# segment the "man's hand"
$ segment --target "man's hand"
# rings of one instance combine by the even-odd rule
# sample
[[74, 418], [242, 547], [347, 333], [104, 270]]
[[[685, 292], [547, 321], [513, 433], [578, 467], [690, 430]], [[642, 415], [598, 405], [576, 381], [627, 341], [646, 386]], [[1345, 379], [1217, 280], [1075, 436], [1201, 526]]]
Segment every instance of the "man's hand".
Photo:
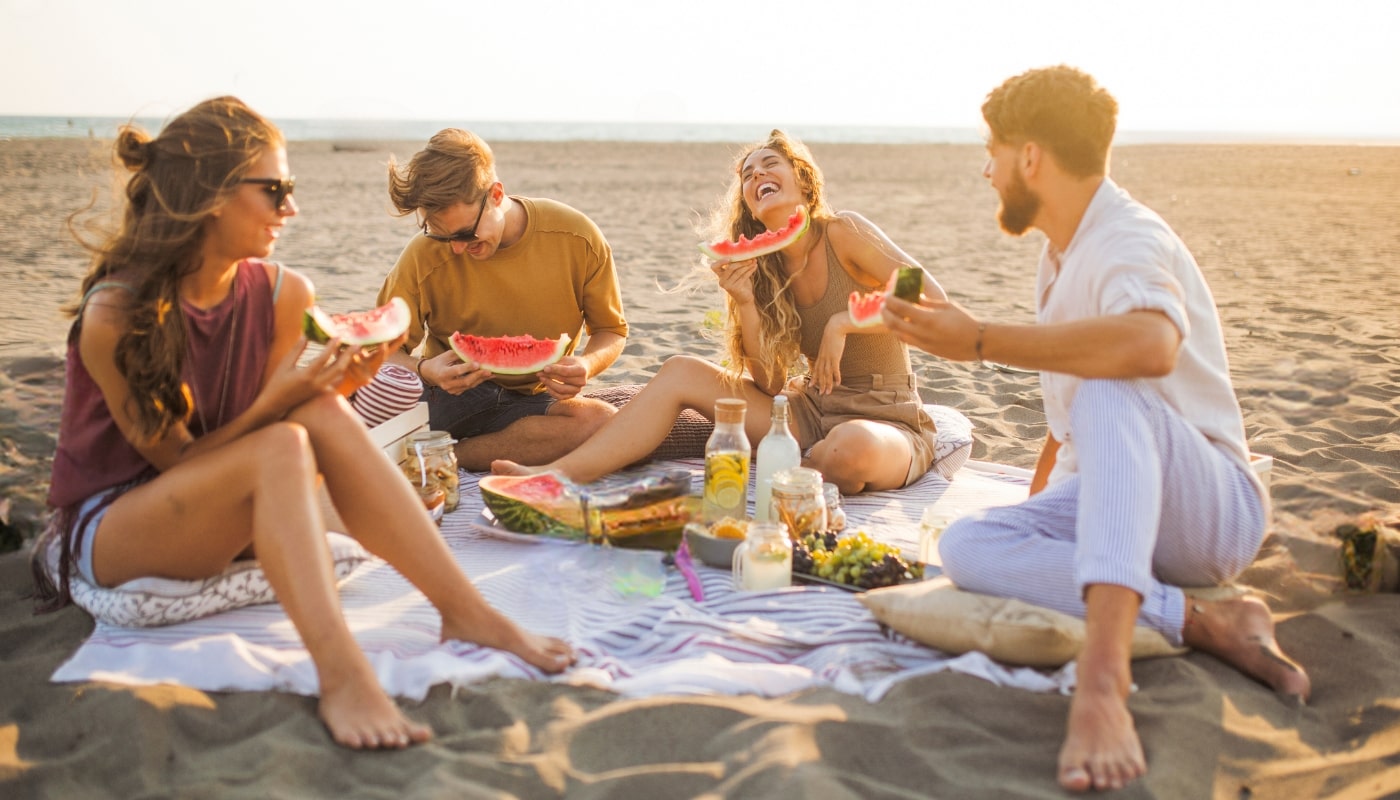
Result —
[[556, 362], [543, 368], [538, 374], [539, 378], [547, 392], [556, 399], [561, 400], [575, 397], [582, 391], [590, 377], [585, 362], [577, 356], [565, 356]]
[[979, 322], [954, 302], [934, 299], [926, 295], [921, 297], [919, 303], [911, 303], [895, 297], [891, 294], [886, 296], [881, 315], [884, 325], [902, 341], [936, 356], [956, 360], [974, 360], [978, 358], [976, 347]]
[[481, 384], [492, 377], [492, 373], [474, 363], [462, 362], [453, 350], [448, 350], [435, 357], [423, 360], [419, 366], [419, 371], [425, 384], [438, 387], [453, 395], [458, 395]]

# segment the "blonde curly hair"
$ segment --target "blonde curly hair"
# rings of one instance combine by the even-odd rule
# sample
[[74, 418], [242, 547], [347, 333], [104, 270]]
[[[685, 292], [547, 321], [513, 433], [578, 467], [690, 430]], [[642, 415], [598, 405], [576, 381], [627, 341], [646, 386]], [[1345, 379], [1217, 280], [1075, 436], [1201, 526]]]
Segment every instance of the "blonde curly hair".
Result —
[[[736, 241], [741, 235], [753, 238], [767, 229], [752, 213], [743, 200], [741, 171], [745, 162], [754, 152], [766, 149], [780, 154], [791, 164], [810, 216], [813, 233], [820, 233], [835, 215], [825, 199], [823, 176], [805, 143], [775, 128], [766, 139], [743, 149], [735, 159], [732, 179], [724, 199], [712, 215], [709, 226], [710, 238]], [[792, 278], [784, 273], [781, 253], [773, 253], [759, 257], [753, 285], [754, 295], [760, 318], [759, 353], [749, 358], [759, 364], [770, 375], [786, 377], [800, 361], [799, 338], [800, 321], [790, 286]], [[742, 378], [745, 361], [738, 310], [732, 298], [726, 297], [726, 323], [724, 337], [727, 378], [736, 385]]]

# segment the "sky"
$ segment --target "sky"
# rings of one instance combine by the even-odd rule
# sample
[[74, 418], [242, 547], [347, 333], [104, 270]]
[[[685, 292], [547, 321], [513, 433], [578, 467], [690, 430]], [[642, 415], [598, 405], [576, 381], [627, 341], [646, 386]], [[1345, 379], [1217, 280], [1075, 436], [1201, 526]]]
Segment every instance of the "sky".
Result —
[[758, 0], [476, 0], [250, 0], [216, 3], [199, 0], [0, 0], [0, 115], [167, 117], [209, 96], [234, 93], [273, 120], [315, 118], [526, 121], [674, 122], [979, 128], [981, 101], [1001, 80], [1030, 68], [1066, 62], [1092, 73], [1120, 102], [1119, 131], [1219, 132], [1301, 137], [1400, 138], [1400, 1], [1394, 0], [1040, 0], [798, 0], [782, 4]]

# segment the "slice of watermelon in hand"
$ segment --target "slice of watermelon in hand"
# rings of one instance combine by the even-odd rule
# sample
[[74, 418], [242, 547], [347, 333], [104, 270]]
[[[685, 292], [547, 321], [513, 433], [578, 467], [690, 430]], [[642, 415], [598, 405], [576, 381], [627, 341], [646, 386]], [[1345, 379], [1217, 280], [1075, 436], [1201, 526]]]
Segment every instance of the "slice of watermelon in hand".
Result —
[[806, 206], [799, 205], [789, 218], [784, 228], [776, 231], [765, 231], [750, 239], [742, 234], [737, 242], [722, 241], [700, 244], [700, 249], [710, 258], [717, 261], [740, 261], [754, 258], [781, 250], [800, 239], [810, 228], [810, 220]]
[[395, 340], [408, 329], [410, 314], [407, 304], [400, 297], [394, 297], [386, 304], [373, 310], [334, 315], [326, 313], [314, 305], [303, 313], [303, 334], [309, 341], [319, 344], [324, 344], [333, 338], [339, 338], [341, 345], [366, 347]]
[[879, 290], [866, 293], [852, 291], [848, 299], [848, 313], [853, 324], [857, 327], [868, 327], [873, 326], [881, 321], [881, 311], [883, 307], [885, 295], [883, 291]]
[[528, 335], [493, 337], [483, 337], [455, 332], [450, 338], [450, 345], [458, 357], [465, 363], [473, 363], [493, 373], [510, 375], [535, 373], [562, 358], [566, 351], [571, 338], [566, 332], [557, 339], [537, 339]]

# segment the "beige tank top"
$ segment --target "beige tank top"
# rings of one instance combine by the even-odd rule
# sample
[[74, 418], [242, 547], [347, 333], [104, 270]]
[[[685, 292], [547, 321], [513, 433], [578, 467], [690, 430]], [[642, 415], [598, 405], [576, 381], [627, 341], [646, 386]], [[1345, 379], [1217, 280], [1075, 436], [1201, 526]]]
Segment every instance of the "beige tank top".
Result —
[[[842, 379], [870, 375], [905, 375], [913, 372], [907, 346], [887, 331], [881, 330], [875, 333], [853, 333], [848, 335], [840, 366]], [[827, 320], [834, 314], [846, 310], [849, 296], [852, 291], [864, 291], [841, 265], [828, 236], [826, 240], [828, 283], [824, 296], [810, 306], [796, 308], [800, 321], [800, 351], [808, 360], [809, 364], [815, 361]]]

